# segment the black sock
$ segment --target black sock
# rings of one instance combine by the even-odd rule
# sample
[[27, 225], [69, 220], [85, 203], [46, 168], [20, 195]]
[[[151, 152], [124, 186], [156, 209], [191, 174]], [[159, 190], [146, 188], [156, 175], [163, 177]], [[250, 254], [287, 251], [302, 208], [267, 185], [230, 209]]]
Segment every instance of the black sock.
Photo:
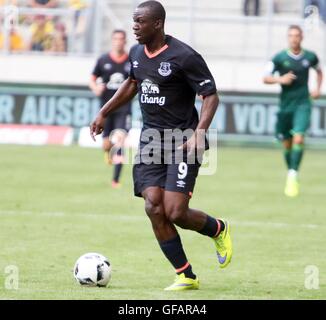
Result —
[[223, 221], [216, 219], [213, 218], [207, 215], [207, 219], [205, 224], [202, 230], [198, 231], [200, 234], [205, 235], [211, 237], [217, 237], [225, 228]]
[[196, 279], [196, 275], [192, 272], [192, 265], [191, 267], [190, 263], [186, 263], [188, 264], [183, 268], [182, 269], [181, 271], [177, 271], [175, 272], [179, 275], [183, 273], [185, 274], [185, 277], [193, 279]]
[[118, 182], [119, 182], [121, 172], [123, 165], [122, 163], [118, 163], [120, 164], [115, 164], [114, 167], [114, 172], [113, 181]]
[[192, 268], [188, 261], [182, 246], [181, 240], [179, 235], [176, 236], [176, 237], [172, 239], [167, 241], [159, 242], [160, 247], [167, 259], [168, 259], [175, 269], [177, 274], [179, 274], [184, 273], [186, 277], [194, 279], [196, 278], [196, 275], [192, 272]]
[[[116, 162], [114, 166], [114, 170], [113, 181], [118, 182], [119, 182], [122, 169], [123, 165], [123, 163], [121, 162]], [[116, 157], [122, 157], [123, 155], [123, 150], [124, 149], [120, 148], [116, 151]], [[121, 161], [119, 158], [118, 161]]]

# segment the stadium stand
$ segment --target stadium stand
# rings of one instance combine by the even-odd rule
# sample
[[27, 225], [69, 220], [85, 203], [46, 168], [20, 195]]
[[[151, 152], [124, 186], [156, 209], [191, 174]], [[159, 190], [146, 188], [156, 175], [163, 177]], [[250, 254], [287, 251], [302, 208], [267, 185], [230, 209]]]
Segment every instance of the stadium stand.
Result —
[[[162, 0], [168, 13], [166, 31], [190, 44], [200, 52], [208, 61], [219, 83], [219, 87], [223, 90], [237, 90], [274, 91], [278, 89], [265, 87], [261, 82], [261, 78], [265, 62], [276, 52], [284, 47], [286, 36], [286, 30], [289, 24], [297, 23], [302, 25], [305, 30], [305, 40], [304, 45], [314, 49], [324, 62], [326, 57], [326, 26], [315, 16], [303, 19], [303, 9], [304, 1], [289, 0], [283, 1], [272, 0], [261, 1], [261, 12], [259, 17], [243, 15], [243, 1], [237, 0], [222, 1], [204, 0], [182, 0], [178, 1], [168, 0]], [[5, 68], [6, 76], [0, 76], [0, 80], [31, 82], [43, 82], [46, 75], [41, 72], [30, 72], [36, 65], [41, 66], [48, 70], [46, 74], [51, 74], [50, 83], [68, 83], [78, 85], [85, 85], [95, 57], [108, 48], [111, 31], [116, 28], [123, 28], [128, 30], [129, 46], [134, 43], [131, 14], [133, 9], [140, 1], [132, 0], [113, 0], [77, 1], [62, 0], [58, 2], [58, 8], [41, 11], [53, 22], [51, 38], [51, 42], [56, 38], [56, 44], [50, 44], [46, 53], [38, 53], [36, 57], [27, 52], [24, 58], [14, 55], [8, 57], [9, 52], [3, 49], [4, 56], [1, 60], [0, 65]], [[20, 14], [17, 32], [22, 35], [25, 44], [30, 43], [32, 21], [29, 17], [34, 13], [27, 6], [28, 2], [23, 0], [16, 0]], [[22, 69], [19, 75], [13, 73], [10, 66], [22, 64]], [[64, 75], [57, 72], [58, 63], [67, 71]], [[55, 60], [49, 58], [48, 54], [62, 55]]]

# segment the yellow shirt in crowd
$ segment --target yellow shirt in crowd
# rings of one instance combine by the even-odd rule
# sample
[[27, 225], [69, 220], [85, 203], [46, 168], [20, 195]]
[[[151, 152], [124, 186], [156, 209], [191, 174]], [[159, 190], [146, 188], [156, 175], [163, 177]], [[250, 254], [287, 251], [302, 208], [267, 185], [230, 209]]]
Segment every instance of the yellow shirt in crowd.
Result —
[[[18, 51], [24, 49], [24, 43], [23, 39], [18, 33], [14, 32], [13, 31], [10, 35], [10, 51]], [[3, 49], [4, 47], [4, 36], [1, 32], [0, 34], [0, 49]]]
[[9, 5], [17, 5], [17, 0], [0, 0], [0, 6]]
[[85, 8], [86, 6], [87, 8], [87, 1], [83, 0], [69, 0], [69, 7], [70, 7], [75, 10], [80, 10]]

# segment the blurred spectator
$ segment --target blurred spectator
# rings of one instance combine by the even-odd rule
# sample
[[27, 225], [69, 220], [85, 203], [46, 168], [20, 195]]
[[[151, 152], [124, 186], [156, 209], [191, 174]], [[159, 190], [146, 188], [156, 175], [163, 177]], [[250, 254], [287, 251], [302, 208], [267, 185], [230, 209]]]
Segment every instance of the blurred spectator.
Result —
[[34, 21], [31, 26], [30, 28], [31, 32], [31, 39], [29, 47], [30, 50], [35, 51], [47, 51], [51, 49], [52, 45], [53, 36], [54, 30], [52, 22], [47, 20], [45, 16], [43, 15], [39, 15], [35, 16]]
[[304, 5], [304, 17], [307, 17], [313, 13], [310, 9], [309, 11], [309, 6], [314, 6], [318, 8], [319, 14], [319, 15], [325, 24], [326, 22], [326, 0], [305, 0]]
[[88, 1], [86, 0], [68, 0], [68, 8], [69, 8], [75, 11], [74, 18], [73, 28], [74, 28], [76, 34], [82, 34], [85, 30], [86, 25], [85, 10], [88, 6]]
[[[28, 0], [28, 5], [33, 8], [36, 9], [52, 9], [57, 7], [58, 5], [58, 0]], [[51, 24], [52, 31], [54, 29], [54, 25], [52, 21], [53, 19], [53, 17], [52, 16], [48, 16], [46, 17], [47, 23], [47, 29], [49, 29]], [[39, 21], [34, 21], [38, 18], [35, 16], [30, 16], [28, 19], [32, 25], [37, 24], [38, 24]]]
[[17, 5], [17, 0], [0, 0], [0, 8], [1, 6], [10, 5]]
[[[12, 26], [8, 34], [9, 38], [9, 51], [14, 52], [20, 51], [25, 49], [24, 41], [23, 38], [15, 28], [16, 27]], [[5, 39], [4, 33], [0, 32], [0, 49], [4, 49], [5, 45], [4, 43]]]
[[[17, 17], [14, 16], [15, 12], [11, 10], [8, 11], [10, 12], [0, 11], [0, 18], [4, 17], [5, 23], [8, 23], [8, 18], [10, 18], [10, 24], [17, 22], [18, 16], [18, 8], [17, 11]], [[18, 0], [0, 0], [0, 9], [1, 7], [10, 6], [18, 6]], [[3, 23], [3, 21], [0, 22]], [[4, 9], [3, 7], [2, 9]]]
[[88, 1], [86, 0], [68, 0], [68, 7], [72, 9], [77, 11], [81, 11], [87, 7], [88, 5]]
[[274, 0], [273, 3], [273, 9], [274, 13], [280, 13], [280, 5], [281, 7], [280, 2], [280, 0]]
[[[252, 15], [259, 16], [260, 12], [260, 0], [244, 0], [243, 10], [243, 14], [246, 16]], [[253, 5], [253, 8], [249, 8], [252, 7]]]
[[[7, 36], [5, 33], [0, 31], [0, 50], [6, 48], [6, 46], [5, 42], [9, 41], [8, 42], [7, 46], [8, 46], [8, 50], [12, 52], [15, 51], [20, 51], [25, 49], [24, 41], [22, 36], [21, 35], [15, 27], [15, 26], [17, 22], [13, 16], [13, 19], [11, 19], [5, 23], [3, 19], [0, 19], [0, 26], [7, 26], [5, 27], [9, 29], [7, 32]], [[0, 7], [7, 6], [17, 6], [17, 0], [0, 0]], [[8, 38], [7, 40], [6, 35]]]
[[57, 22], [55, 26], [55, 28], [52, 41], [52, 45], [50, 50], [56, 52], [67, 52], [67, 39], [66, 28], [64, 24], [60, 22]]
[[54, 8], [58, 6], [58, 1], [56, 0], [29, 0], [29, 4], [31, 7], [38, 8]]

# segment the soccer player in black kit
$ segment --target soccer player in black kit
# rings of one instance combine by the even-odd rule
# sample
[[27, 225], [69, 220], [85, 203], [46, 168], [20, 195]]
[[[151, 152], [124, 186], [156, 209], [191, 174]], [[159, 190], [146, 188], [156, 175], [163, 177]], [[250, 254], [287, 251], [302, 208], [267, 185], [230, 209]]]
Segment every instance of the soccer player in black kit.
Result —
[[[203, 58], [186, 44], [164, 33], [165, 11], [162, 5], [156, 1], [145, 1], [136, 8], [133, 16], [134, 24], [133, 29], [138, 43], [130, 51], [131, 72], [128, 78], [113, 97], [102, 108], [90, 126], [90, 133], [93, 138], [102, 132], [105, 118], [122, 105], [129, 101], [138, 93], [143, 119], [143, 125], [138, 156], [133, 169], [133, 174], [135, 195], [143, 197], [145, 201], [145, 210], [151, 222], [154, 233], [162, 251], [173, 266], [177, 275], [174, 283], [164, 290], [178, 291], [199, 288], [199, 280], [193, 271], [184, 251], [180, 237], [175, 226], [195, 231], [212, 239], [216, 248], [219, 267], [224, 268], [230, 263], [232, 255], [232, 246], [229, 223], [221, 219], [216, 219], [199, 210], [188, 207], [200, 165], [200, 151], [206, 147], [202, 137], [208, 129], [218, 105], [218, 98], [214, 80]], [[159, 151], [166, 151], [171, 132], [176, 129], [183, 132], [191, 130], [192, 135], [172, 145], [169, 151], [173, 162], [166, 160]], [[196, 94], [204, 98], [199, 119], [194, 103]], [[158, 150], [153, 142], [159, 140], [162, 145]], [[198, 154], [194, 161], [186, 156]], [[154, 155], [154, 163], [146, 161]], [[181, 148], [182, 158], [176, 155]]]
[[[97, 61], [90, 80], [89, 86], [93, 93], [101, 99], [101, 106], [110, 100], [120, 86], [128, 77], [130, 70], [130, 64], [128, 56], [125, 50], [126, 40], [126, 32], [123, 30], [114, 30], [112, 34], [111, 45], [111, 51], [101, 56]], [[105, 160], [107, 164], [114, 164], [114, 172], [112, 182], [112, 187], [116, 188], [120, 186], [120, 178], [123, 162], [123, 146], [126, 134], [129, 129], [130, 124], [131, 104], [132, 103], [128, 102], [111, 114], [106, 120], [103, 133], [103, 145]], [[114, 150], [111, 149], [115, 146]]]

